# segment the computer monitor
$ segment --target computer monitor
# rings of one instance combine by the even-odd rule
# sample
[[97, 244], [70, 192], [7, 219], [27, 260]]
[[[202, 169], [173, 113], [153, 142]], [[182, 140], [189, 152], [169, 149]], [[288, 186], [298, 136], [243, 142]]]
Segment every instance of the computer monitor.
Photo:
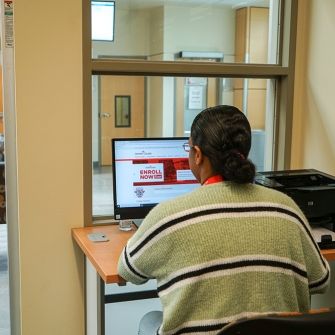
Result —
[[188, 137], [167, 137], [165, 138], [122, 138], [112, 139], [112, 157], [113, 179], [114, 211], [115, 219], [119, 220], [126, 219], [143, 219], [154, 206], [161, 202], [189, 192], [199, 186], [189, 167], [188, 158], [188, 152], [186, 152], [183, 145], [187, 143]]
[[100, 1], [91, 1], [91, 24], [92, 30], [91, 32], [92, 36], [92, 40], [99, 41], [114, 41], [115, 11], [115, 1], [107, 0]]

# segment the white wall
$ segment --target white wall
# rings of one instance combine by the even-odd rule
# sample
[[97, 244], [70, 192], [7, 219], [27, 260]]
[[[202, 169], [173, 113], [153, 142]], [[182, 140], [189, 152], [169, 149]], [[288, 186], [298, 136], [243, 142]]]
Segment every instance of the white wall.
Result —
[[164, 7], [158, 7], [150, 10], [150, 24], [149, 26], [150, 32], [147, 36], [148, 39], [150, 39], [150, 45], [148, 55], [150, 60], [163, 60], [164, 54], [163, 56], [164, 48]]
[[166, 54], [170, 56], [162, 56], [161, 59], [173, 59], [175, 53], [183, 50], [190, 51], [219, 51], [228, 56], [234, 56], [235, 22], [235, 11], [228, 6], [170, 6], [155, 7], [151, 9], [143, 9], [141, 10], [121, 8], [116, 7], [115, 22], [115, 40], [112, 42], [93, 42], [93, 57], [96, 58], [101, 55], [116, 56], [154, 56]]
[[173, 55], [177, 52], [182, 51], [212, 51], [223, 52], [225, 57], [234, 56], [235, 43], [235, 10], [224, 6], [166, 6], [164, 13], [164, 54]]
[[[17, 172], [8, 165], [7, 170], [8, 176], [17, 180], [16, 213], [9, 212], [8, 225], [17, 225], [17, 234], [18, 246], [9, 245], [10, 254], [19, 253], [20, 260], [10, 258], [9, 266], [18, 264], [20, 274], [9, 279], [17, 282], [22, 292], [12, 306], [16, 311], [13, 322], [21, 323], [21, 335], [40, 334], [56, 335], [63, 334], [84, 335], [84, 287], [83, 256], [71, 238], [71, 227], [83, 226], [83, 176], [82, 71], [82, 0], [60, 0], [47, 3], [41, 0], [29, 1], [15, 1], [14, 21], [15, 37], [15, 85], [16, 123], [8, 125], [8, 129], [16, 129], [16, 146], [11, 146], [12, 150], [16, 150], [17, 160]], [[16, 190], [8, 189], [8, 196], [13, 200], [11, 196]], [[13, 335], [20, 333], [13, 329]], [[8, 138], [14, 139], [9, 132]], [[11, 117], [9, 122], [15, 122]], [[16, 292], [10, 292], [15, 296]]]
[[162, 98], [163, 86], [163, 82], [161, 77], [149, 77], [147, 81], [147, 110], [150, 110], [150, 115], [148, 112], [147, 119], [147, 135], [154, 137], [160, 137], [163, 131], [162, 122], [163, 96]]
[[150, 38], [149, 40], [150, 32], [149, 28], [150, 20], [150, 12], [145, 10], [135, 10], [123, 9], [116, 6], [115, 19], [115, 36], [113, 42], [109, 42], [93, 41], [93, 57], [96, 58], [101, 55], [116, 56], [147, 56], [150, 45]]

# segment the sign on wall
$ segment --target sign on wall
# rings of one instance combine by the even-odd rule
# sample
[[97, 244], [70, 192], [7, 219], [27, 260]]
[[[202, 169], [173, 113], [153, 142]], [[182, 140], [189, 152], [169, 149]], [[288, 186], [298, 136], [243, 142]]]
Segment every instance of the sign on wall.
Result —
[[4, 20], [4, 46], [7, 48], [13, 48], [14, 46], [13, 24], [13, 0], [4, 0], [4, 16], [3, 14]]

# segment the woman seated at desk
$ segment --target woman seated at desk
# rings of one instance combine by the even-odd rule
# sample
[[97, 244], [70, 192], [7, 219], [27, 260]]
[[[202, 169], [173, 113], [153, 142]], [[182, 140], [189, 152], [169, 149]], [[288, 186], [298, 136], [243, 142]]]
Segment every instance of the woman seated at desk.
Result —
[[189, 162], [191, 170], [202, 186], [186, 195], [157, 205], [146, 217], [136, 233], [129, 241], [119, 260], [119, 274], [126, 280], [136, 284], [141, 284], [152, 278], [157, 279], [158, 291], [164, 312], [152, 312], [143, 317], [138, 334], [217, 334], [223, 326], [232, 321], [257, 314], [296, 311], [302, 312], [310, 310], [310, 294], [323, 292], [328, 288], [330, 277], [329, 268], [311, 234], [309, 224], [301, 211], [291, 198], [277, 191], [253, 184], [255, 168], [252, 162], [247, 159], [251, 144], [251, 131], [249, 123], [244, 114], [233, 106], [217, 106], [202, 111], [193, 121], [189, 143]]

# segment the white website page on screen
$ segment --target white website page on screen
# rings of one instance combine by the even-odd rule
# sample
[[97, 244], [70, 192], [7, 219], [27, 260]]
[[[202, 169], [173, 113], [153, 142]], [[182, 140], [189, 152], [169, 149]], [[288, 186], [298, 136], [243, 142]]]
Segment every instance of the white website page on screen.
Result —
[[161, 202], [189, 192], [199, 186], [189, 167], [188, 160], [188, 153], [184, 150], [183, 145], [187, 142], [183, 139], [160, 139], [157, 140], [115, 141], [115, 147], [114, 158], [115, 162], [116, 198], [117, 206], [122, 208], [133, 207], [137, 207], [156, 204]]

